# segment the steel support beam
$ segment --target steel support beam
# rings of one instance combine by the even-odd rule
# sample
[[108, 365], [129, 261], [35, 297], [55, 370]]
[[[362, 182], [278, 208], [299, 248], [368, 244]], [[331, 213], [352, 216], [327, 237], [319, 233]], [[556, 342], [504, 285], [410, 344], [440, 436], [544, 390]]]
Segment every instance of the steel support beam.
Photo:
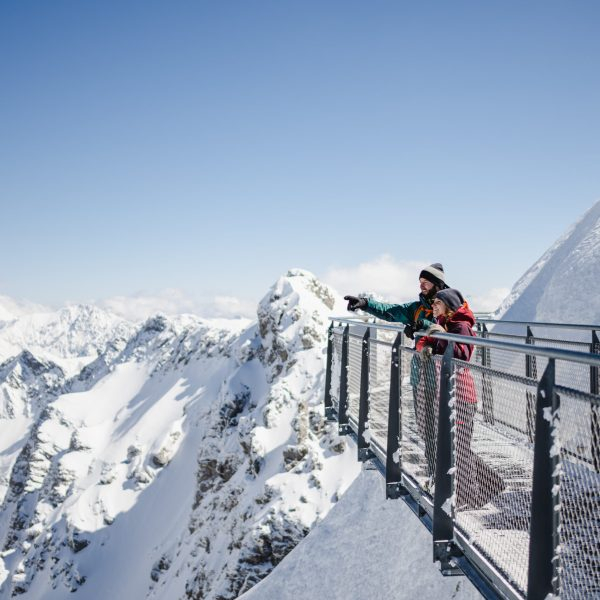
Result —
[[400, 497], [406, 493], [401, 483], [402, 468], [401, 445], [401, 394], [402, 354], [401, 349], [403, 341], [403, 334], [398, 332], [392, 348], [390, 375], [390, 387], [388, 420], [385, 475], [386, 479], [386, 497], [394, 499]]
[[447, 347], [442, 359], [439, 390], [437, 445], [436, 451], [435, 482], [433, 513], [433, 561], [440, 561], [440, 569], [444, 575], [461, 575], [463, 571], [453, 562], [452, 558], [461, 554], [453, 539], [454, 533], [454, 524], [451, 505], [452, 487], [452, 477], [451, 473], [453, 446], [452, 442], [453, 410], [450, 403], [454, 401], [453, 355], [454, 351], [454, 342], [450, 342]]
[[340, 392], [338, 418], [338, 427], [340, 435], [345, 435], [350, 432], [350, 428], [348, 416], [348, 374], [349, 334], [350, 327], [348, 324], [344, 329], [342, 340], [341, 374], [340, 377]]
[[369, 350], [370, 330], [368, 327], [363, 336], [362, 342], [361, 363], [361, 375], [359, 405], [358, 442], [358, 461], [364, 462], [372, 458], [374, 455], [370, 448], [370, 432], [368, 431], [369, 409]]
[[537, 395], [533, 468], [533, 482], [531, 504], [531, 516], [527, 600], [545, 600], [549, 594], [559, 595], [558, 566], [556, 556], [559, 543], [559, 468], [560, 457], [554, 446], [554, 442], [558, 443], [558, 434], [555, 430], [559, 414], [559, 397], [555, 389], [555, 360], [551, 358], [538, 386]]

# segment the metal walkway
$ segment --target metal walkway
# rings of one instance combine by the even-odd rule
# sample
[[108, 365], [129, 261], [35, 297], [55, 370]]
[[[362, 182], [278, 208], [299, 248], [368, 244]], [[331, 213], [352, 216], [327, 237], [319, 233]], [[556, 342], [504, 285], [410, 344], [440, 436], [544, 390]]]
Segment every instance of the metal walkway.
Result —
[[[435, 337], [449, 339], [447, 354], [426, 359], [409, 347], [400, 326], [334, 317], [329, 332], [325, 401], [326, 417], [338, 421], [340, 434], [354, 435], [358, 445], [358, 461], [372, 460], [386, 478], [387, 498], [402, 498], [432, 533], [433, 557], [446, 575], [465, 574], [486, 598], [545, 599], [550, 593], [567, 600], [600, 597], [600, 347], [595, 326], [478, 321], [478, 338], [436, 333]], [[454, 342], [470, 343], [476, 347], [471, 363], [453, 359]], [[563, 330], [555, 336], [533, 336], [536, 331], [548, 332], [550, 327]]]

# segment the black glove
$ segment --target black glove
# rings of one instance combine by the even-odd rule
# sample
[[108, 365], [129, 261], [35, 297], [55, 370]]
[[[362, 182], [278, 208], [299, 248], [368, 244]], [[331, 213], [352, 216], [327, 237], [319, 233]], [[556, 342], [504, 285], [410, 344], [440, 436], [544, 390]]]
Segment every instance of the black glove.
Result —
[[407, 338], [412, 339], [414, 339], [415, 325], [416, 324], [407, 324], [404, 329], [404, 334]]
[[414, 339], [414, 333], [419, 330], [423, 328], [423, 320], [419, 320], [413, 324], [407, 324], [404, 329], [404, 335], [405, 335], [410, 339]]
[[366, 307], [368, 303], [366, 298], [361, 298], [348, 295], [344, 297], [344, 300], [348, 300], [347, 310], [354, 311], [358, 309], [362, 309]]

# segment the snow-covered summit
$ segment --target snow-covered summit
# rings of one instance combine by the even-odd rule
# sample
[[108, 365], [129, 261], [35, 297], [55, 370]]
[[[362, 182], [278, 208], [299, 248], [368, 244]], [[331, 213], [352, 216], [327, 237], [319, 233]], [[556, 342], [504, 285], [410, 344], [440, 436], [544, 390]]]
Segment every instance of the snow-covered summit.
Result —
[[582, 218], [567, 230], [516, 283], [511, 292], [495, 313], [495, 317], [510, 320], [585, 323], [596, 323], [600, 321], [600, 294], [597, 293], [600, 280], [600, 201], [584, 214]]
[[262, 340], [261, 356], [265, 364], [272, 367], [273, 376], [278, 375], [296, 352], [326, 345], [327, 316], [332, 312], [342, 312], [345, 308], [339, 296], [309, 272], [301, 269], [292, 269], [279, 279], [260, 302], [257, 311], [259, 331]]

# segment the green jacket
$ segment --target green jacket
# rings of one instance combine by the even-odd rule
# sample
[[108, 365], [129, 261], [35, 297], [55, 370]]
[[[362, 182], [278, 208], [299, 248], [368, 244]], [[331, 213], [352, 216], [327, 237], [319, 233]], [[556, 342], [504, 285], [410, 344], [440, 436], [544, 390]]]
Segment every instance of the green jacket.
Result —
[[413, 324], [420, 320], [423, 321], [423, 329], [427, 329], [434, 323], [431, 304], [423, 294], [419, 294], [419, 300], [403, 304], [389, 304], [378, 302], [371, 298], [367, 299], [368, 304], [363, 310], [371, 315], [384, 320], [409, 324]]

